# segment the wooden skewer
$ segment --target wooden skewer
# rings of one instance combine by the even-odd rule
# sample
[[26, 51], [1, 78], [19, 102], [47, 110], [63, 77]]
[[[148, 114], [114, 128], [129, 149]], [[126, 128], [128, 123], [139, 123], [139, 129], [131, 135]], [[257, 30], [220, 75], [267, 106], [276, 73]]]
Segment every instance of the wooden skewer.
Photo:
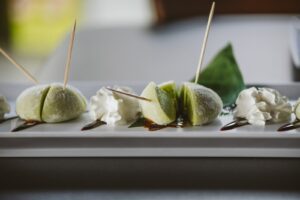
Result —
[[206, 30], [203, 41], [201, 50], [198, 64], [197, 69], [195, 81], [195, 83], [197, 83], [199, 79], [199, 77], [201, 70], [202, 65], [205, 52], [207, 42], [208, 38], [208, 34], [210, 30], [210, 26], [214, 12], [215, 8], [215, 2], [213, 2], [211, 8], [209, 16], [207, 25]]
[[115, 90], [111, 88], [106, 87], [106, 89], [107, 89], [113, 92], [118, 93], [129, 96], [135, 98], [142, 100], [151, 102], [151, 99], [146, 98], [131, 94], [116, 90]]
[[70, 68], [71, 61], [73, 48], [74, 44], [75, 33], [76, 27], [76, 19], [75, 21], [71, 35], [70, 40], [68, 51], [67, 60], [65, 68], [64, 81], [64, 88], [65, 90], [68, 81]]
[[4, 57], [5, 57], [16, 67], [29, 79], [36, 84], [38, 84], [38, 82], [36, 78], [27, 71], [24, 67], [19, 64], [11, 57], [1, 48], [0, 49], [1, 55], [2, 53]]

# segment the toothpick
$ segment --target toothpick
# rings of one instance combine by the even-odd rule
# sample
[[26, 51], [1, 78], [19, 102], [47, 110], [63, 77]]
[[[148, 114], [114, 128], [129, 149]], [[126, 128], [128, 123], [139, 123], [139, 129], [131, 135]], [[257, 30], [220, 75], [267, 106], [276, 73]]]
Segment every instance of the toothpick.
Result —
[[38, 84], [38, 82], [36, 78], [27, 71], [24, 67], [19, 64], [11, 57], [1, 48], [0, 49], [1, 55], [2, 53], [4, 57], [5, 57], [16, 67], [30, 80], [36, 84]]
[[71, 35], [70, 40], [68, 51], [67, 62], [66, 62], [64, 78], [64, 88], [65, 90], [68, 80], [69, 76], [70, 66], [72, 55], [73, 48], [75, 35], [76, 25], [76, 19], [75, 21]]
[[197, 83], [199, 79], [199, 77], [201, 70], [204, 56], [207, 42], [208, 38], [208, 34], [210, 30], [210, 26], [214, 12], [215, 6], [215, 2], [213, 2], [211, 8], [209, 16], [207, 25], [206, 30], [203, 41], [201, 50], [199, 60], [196, 74], [195, 83]]
[[151, 99], [146, 98], [131, 94], [116, 90], [115, 90], [111, 88], [106, 87], [106, 89], [107, 89], [113, 92], [118, 93], [129, 96], [135, 98], [142, 100], [151, 102]]

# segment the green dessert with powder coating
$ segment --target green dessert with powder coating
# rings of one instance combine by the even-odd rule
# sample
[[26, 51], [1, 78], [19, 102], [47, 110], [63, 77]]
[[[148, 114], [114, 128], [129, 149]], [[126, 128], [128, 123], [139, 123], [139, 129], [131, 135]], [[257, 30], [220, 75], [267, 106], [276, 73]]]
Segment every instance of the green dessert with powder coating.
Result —
[[75, 88], [68, 86], [65, 89], [62, 84], [53, 84], [49, 85], [35, 86], [27, 89], [21, 93], [17, 99], [16, 104], [16, 111], [19, 117], [24, 120], [29, 121], [34, 121], [50, 123], [55, 123], [67, 121], [79, 117], [82, 113], [86, 111], [87, 106], [85, 97], [77, 90]]
[[180, 93], [180, 110], [183, 117], [191, 123], [191, 125], [195, 126], [207, 124], [211, 122], [216, 119], [221, 112], [223, 105], [221, 98], [212, 90], [201, 85], [189, 82], [185, 82], [182, 86]]

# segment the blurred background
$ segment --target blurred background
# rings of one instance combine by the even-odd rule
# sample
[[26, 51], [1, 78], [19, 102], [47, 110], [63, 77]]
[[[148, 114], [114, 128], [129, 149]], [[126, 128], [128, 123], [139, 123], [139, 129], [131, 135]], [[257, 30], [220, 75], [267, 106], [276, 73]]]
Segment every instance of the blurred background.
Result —
[[[172, 79], [178, 81], [188, 80], [194, 75], [210, 7], [212, 2], [208, 0], [188, 0], [182, 1], [158, 0], [25, 0], [1, 0], [0, 5], [0, 46], [10, 53], [18, 62], [26, 67], [39, 79], [46, 82], [62, 80], [67, 50], [69, 33], [76, 17], [79, 24], [77, 31], [70, 79], [74, 81], [84, 81], [88, 80], [101, 81], [164, 81]], [[214, 55], [229, 42], [233, 44], [237, 60], [244, 75], [246, 83], [268, 83], [289, 82], [298, 80], [300, 63], [300, 30], [299, 26], [300, 0], [263, 0], [256, 3], [250, 0], [223, 0], [216, 2], [216, 8], [204, 63], [207, 64]], [[26, 82], [27, 81], [4, 57], [0, 55], [0, 81]]]

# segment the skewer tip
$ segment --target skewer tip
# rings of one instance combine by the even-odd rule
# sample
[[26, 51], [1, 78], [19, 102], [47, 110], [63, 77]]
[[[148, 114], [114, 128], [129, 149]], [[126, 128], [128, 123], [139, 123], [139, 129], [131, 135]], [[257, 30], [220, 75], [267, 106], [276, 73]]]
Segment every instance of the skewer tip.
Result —
[[206, 48], [207, 40], [208, 40], [208, 36], [210, 29], [210, 25], [214, 14], [215, 6], [215, 1], [213, 1], [211, 7], [209, 15], [206, 29], [203, 41], [199, 58], [199, 60], [196, 73], [195, 79], [194, 83], [198, 83], [200, 72], [201, 74], [201, 70], [204, 56]]
[[74, 43], [75, 35], [77, 20], [75, 19], [73, 27], [71, 34], [70, 41], [69, 45], [68, 52], [67, 60], [65, 68], [64, 83], [64, 89], [66, 88], [69, 76], [70, 66], [71, 62], [72, 54]]
[[28, 71], [21, 65], [16, 62], [16, 60], [15, 60], [5, 51], [0, 47], [0, 53], [7, 59], [18, 69], [30, 80], [34, 83], [37, 84], [38, 84], [38, 80]]
[[117, 93], [124, 95], [129, 96], [133, 98], [134, 98], [145, 101], [151, 102], [153, 100], [143, 97], [139, 96], [132, 94], [131, 94], [124, 92], [120, 91], [107, 87], [106, 88], [106, 89], [111, 91]]

